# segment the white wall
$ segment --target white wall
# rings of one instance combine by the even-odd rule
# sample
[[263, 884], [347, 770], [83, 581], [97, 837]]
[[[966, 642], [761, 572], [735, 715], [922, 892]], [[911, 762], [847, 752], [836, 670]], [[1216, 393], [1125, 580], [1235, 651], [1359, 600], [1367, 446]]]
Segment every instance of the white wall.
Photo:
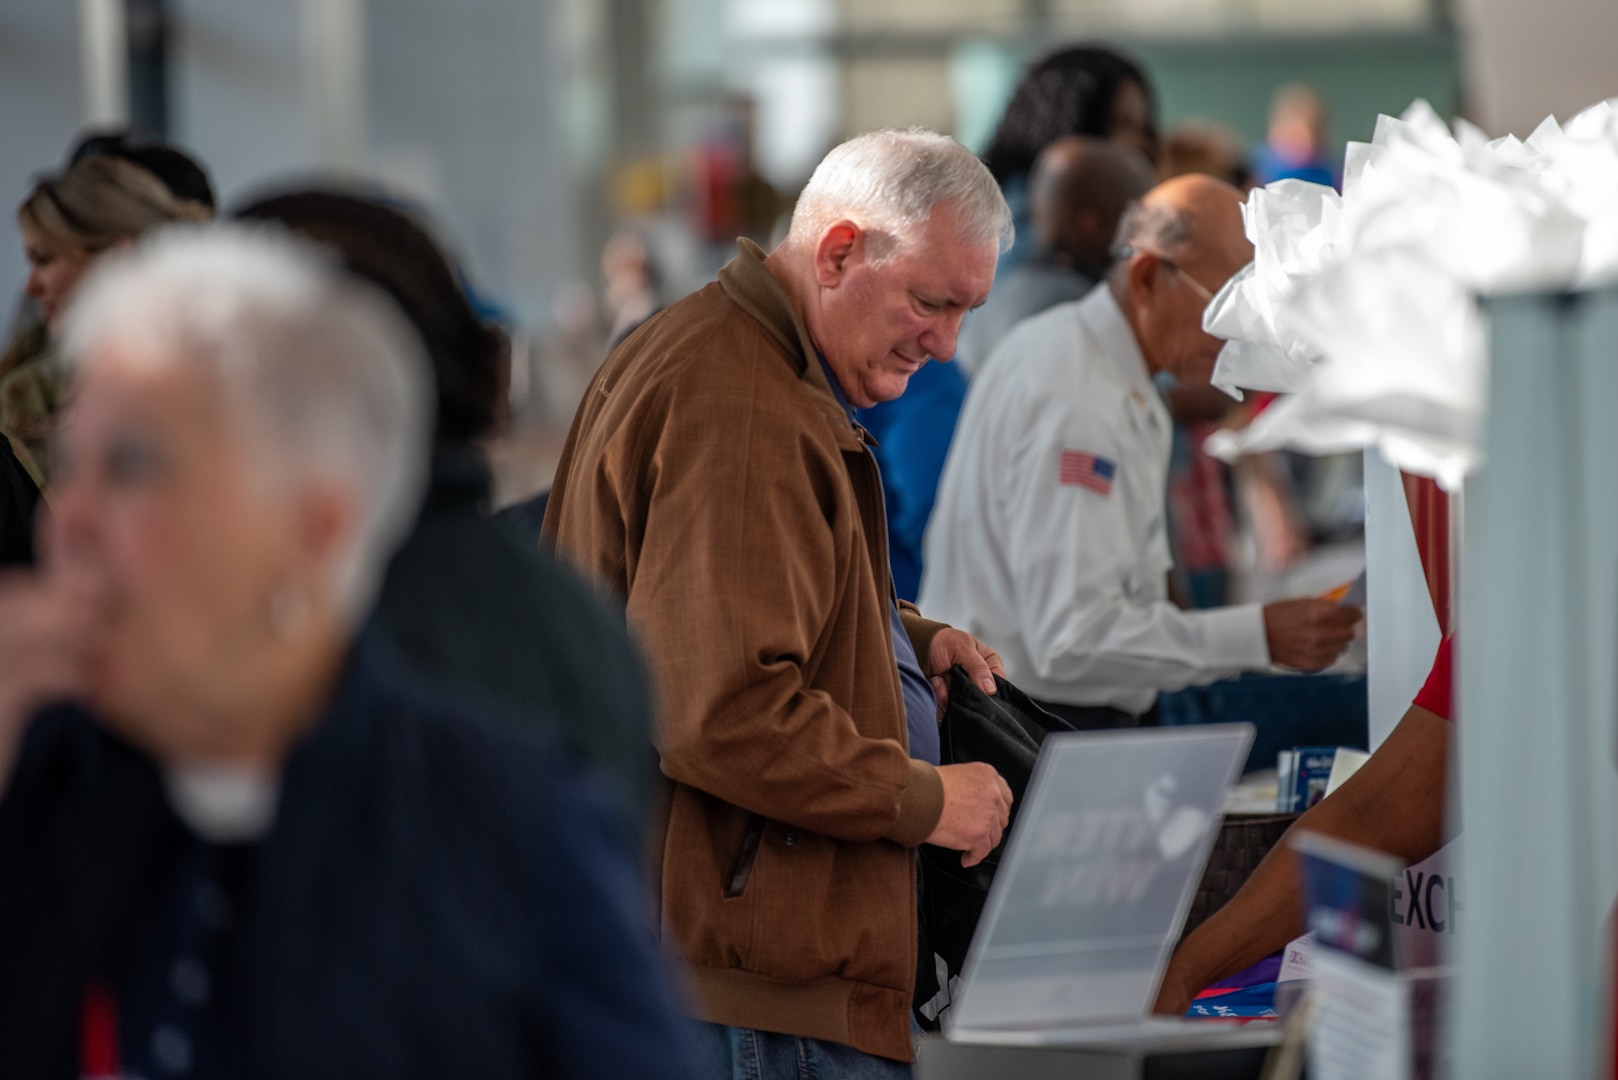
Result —
[[424, 203], [446, 231], [478, 285], [515, 310], [527, 324], [549, 312], [552, 299], [569, 278], [576, 252], [566, 146], [561, 134], [557, 66], [553, 59], [553, 4], [531, 0], [481, 0], [477, 3], [447, 3], [442, 0], [369, 0], [368, 154], [374, 170], [400, 191]]
[[317, 144], [304, 94], [305, 70], [297, 0], [177, 0], [172, 9], [176, 35], [171, 56], [171, 139], [195, 152], [211, 170], [223, 206], [269, 176], [310, 171], [318, 164]]
[[0, 142], [0, 334], [10, 318], [12, 301], [19, 293], [27, 272], [13, 210], [28, 194], [34, 176], [59, 166], [80, 124], [82, 93], [79, 62], [78, 5], [61, 0], [44, 3], [23, 3], [7, 0], [0, 2]]
[[1469, 103], [1474, 117], [1489, 133], [1528, 135], [1547, 114], [1563, 119], [1587, 105], [1618, 95], [1618, 70], [1613, 53], [1618, 44], [1618, 2], [1605, 0], [1457, 0], [1457, 15], [1464, 34]]
[[[558, 96], [549, 25], [552, 5], [544, 0], [368, 0], [364, 5], [368, 45], [360, 59], [364, 144], [347, 156], [368, 176], [427, 208], [482, 289], [532, 326], [568, 277], [576, 255], [569, 185], [556, 117]], [[226, 207], [256, 190], [312, 178], [322, 169], [319, 101], [302, 25], [307, 0], [174, 0], [171, 62], [171, 138], [206, 161]], [[77, 3], [0, 1], [0, 203], [9, 208], [22, 199], [34, 174], [57, 167], [80, 125], [81, 93]], [[0, 212], [0, 305], [10, 304], [26, 273], [12, 216]]]

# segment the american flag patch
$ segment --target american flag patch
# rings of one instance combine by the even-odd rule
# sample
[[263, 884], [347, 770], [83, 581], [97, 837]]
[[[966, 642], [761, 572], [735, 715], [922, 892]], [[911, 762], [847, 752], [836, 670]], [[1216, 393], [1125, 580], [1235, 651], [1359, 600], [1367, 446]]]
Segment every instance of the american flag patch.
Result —
[[1083, 486], [1104, 495], [1110, 495], [1116, 473], [1116, 465], [1114, 461], [1081, 451], [1063, 450], [1060, 457], [1059, 474], [1059, 484], [1063, 486]]

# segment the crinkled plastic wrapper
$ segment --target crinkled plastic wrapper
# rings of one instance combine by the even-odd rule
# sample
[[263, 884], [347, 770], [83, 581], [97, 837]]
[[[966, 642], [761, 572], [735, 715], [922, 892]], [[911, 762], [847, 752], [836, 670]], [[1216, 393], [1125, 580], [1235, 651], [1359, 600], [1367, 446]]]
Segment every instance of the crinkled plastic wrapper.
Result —
[[1511, 290], [1575, 288], [1618, 280], [1618, 108], [1603, 102], [1561, 126], [1549, 119], [1525, 141], [1510, 137], [1490, 141], [1464, 121], [1452, 133], [1428, 104], [1418, 101], [1400, 118], [1382, 116], [1372, 143], [1349, 145], [1343, 196], [1317, 185], [1286, 180], [1252, 193], [1246, 212], [1247, 235], [1254, 245], [1254, 261], [1223, 288], [1205, 312], [1204, 327], [1227, 342], [1215, 371], [1214, 383], [1239, 397], [1242, 388], [1290, 393], [1244, 431], [1210, 440], [1210, 450], [1224, 457], [1283, 447], [1314, 453], [1342, 452], [1376, 444], [1395, 465], [1454, 487], [1476, 466], [1487, 379], [1487, 343], [1476, 297]]

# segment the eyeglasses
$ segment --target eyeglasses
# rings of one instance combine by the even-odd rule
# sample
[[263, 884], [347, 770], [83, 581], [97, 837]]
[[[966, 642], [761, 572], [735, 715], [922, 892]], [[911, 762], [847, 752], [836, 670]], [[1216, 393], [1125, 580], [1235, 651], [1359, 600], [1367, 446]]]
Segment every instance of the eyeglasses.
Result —
[[1173, 260], [1156, 252], [1125, 246], [1116, 252], [1115, 257], [1121, 260], [1140, 254], [1151, 254], [1157, 259], [1160, 265], [1168, 269], [1185, 285], [1198, 295], [1204, 304], [1211, 302], [1215, 294], [1186, 272]]
[[1160, 264], [1169, 269], [1206, 304], [1212, 301], [1214, 293], [1208, 289], [1171, 260], [1159, 257]]

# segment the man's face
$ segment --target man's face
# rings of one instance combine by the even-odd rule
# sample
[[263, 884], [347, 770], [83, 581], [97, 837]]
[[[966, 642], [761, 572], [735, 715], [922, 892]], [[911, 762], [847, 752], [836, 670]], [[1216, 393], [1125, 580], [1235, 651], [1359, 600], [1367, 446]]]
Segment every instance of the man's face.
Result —
[[1183, 385], [1200, 386], [1209, 384], [1223, 341], [1202, 330], [1203, 312], [1211, 299], [1250, 257], [1250, 249], [1235, 249], [1214, 255], [1191, 255], [1177, 261], [1148, 254], [1134, 256], [1142, 262], [1138, 269], [1132, 267], [1131, 286], [1134, 291], [1139, 344], [1153, 372], [1169, 372]]
[[809, 315], [810, 331], [851, 406], [863, 408], [901, 396], [910, 378], [929, 358], [946, 361], [953, 358], [962, 317], [987, 299], [998, 256], [997, 244], [971, 247], [958, 240], [956, 215], [946, 208], [936, 211], [922, 232], [879, 265], [871, 264], [868, 235], [850, 222], [830, 225], [816, 251], [817, 304]]

